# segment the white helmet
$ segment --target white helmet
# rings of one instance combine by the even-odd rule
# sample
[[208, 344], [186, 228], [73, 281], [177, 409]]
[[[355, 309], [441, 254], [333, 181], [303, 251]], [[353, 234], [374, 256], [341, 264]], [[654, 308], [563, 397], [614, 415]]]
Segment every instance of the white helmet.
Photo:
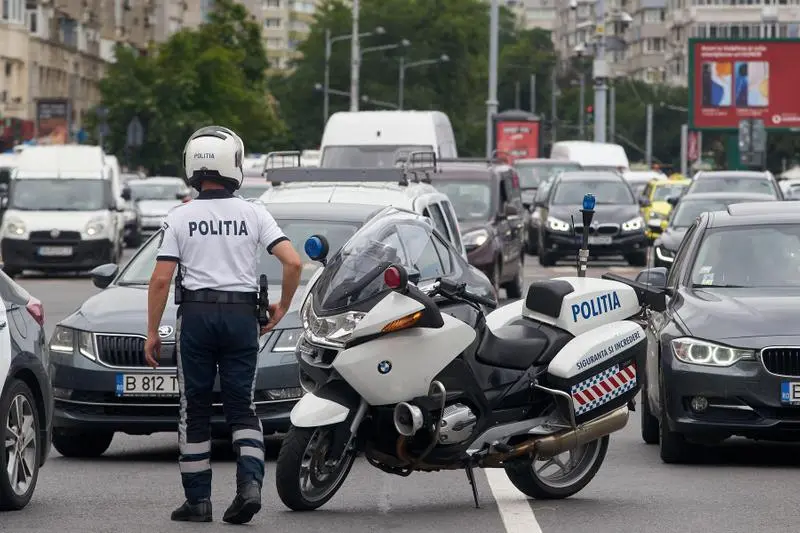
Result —
[[217, 126], [208, 126], [198, 130], [190, 137], [185, 146], [183, 154], [183, 161], [185, 172], [185, 182], [199, 191], [201, 182], [205, 180], [215, 181], [237, 190], [241, 186], [243, 179], [243, 170], [244, 144], [240, 137], [228, 128]]

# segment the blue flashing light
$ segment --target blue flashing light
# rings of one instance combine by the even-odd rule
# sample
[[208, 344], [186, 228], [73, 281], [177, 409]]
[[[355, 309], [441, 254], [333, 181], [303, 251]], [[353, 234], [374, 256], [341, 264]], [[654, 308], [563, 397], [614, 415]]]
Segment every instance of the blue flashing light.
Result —
[[315, 236], [310, 236], [306, 241], [304, 245], [304, 250], [306, 254], [310, 259], [315, 260], [322, 256], [324, 249], [324, 245], [322, 241], [319, 237]]
[[589, 211], [593, 211], [595, 207], [596, 203], [596, 197], [592, 194], [585, 194], [583, 200], [582, 206], [584, 210]]

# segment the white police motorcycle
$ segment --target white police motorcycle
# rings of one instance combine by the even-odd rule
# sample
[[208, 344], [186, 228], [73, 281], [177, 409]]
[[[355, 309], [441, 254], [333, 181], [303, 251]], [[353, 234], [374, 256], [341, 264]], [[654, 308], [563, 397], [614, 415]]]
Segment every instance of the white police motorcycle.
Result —
[[[544, 499], [565, 498], [578, 492], [591, 481], [603, 462], [611, 434], [625, 427], [644, 373], [646, 342], [643, 327], [633, 320], [646, 306], [662, 307], [663, 296], [633, 281], [608, 275], [606, 280], [580, 277], [589, 255], [584, 234], [579, 277], [565, 277], [532, 283], [525, 300], [506, 305], [485, 317], [483, 308], [495, 302], [471, 293], [461, 281], [442, 278], [427, 286], [408, 282], [416, 261], [412, 247], [423, 247], [397, 238], [404, 225], [419, 226], [429, 235], [434, 231], [423, 217], [387, 213], [373, 217], [326, 263], [327, 242], [317, 235], [306, 241], [306, 254], [325, 265], [310, 282], [301, 311], [304, 333], [296, 348], [304, 395], [291, 413], [291, 427], [282, 445], [276, 467], [277, 492], [291, 510], [313, 510], [325, 504], [343, 484], [357, 455], [362, 452], [370, 464], [388, 473], [405, 476], [414, 472], [465, 469], [478, 507], [473, 468], [504, 468], [513, 485], [530, 497]], [[588, 194], [584, 204], [585, 229], [590, 225], [595, 200]], [[471, 308], [471, 316], [450, 312], [452, 303]]]

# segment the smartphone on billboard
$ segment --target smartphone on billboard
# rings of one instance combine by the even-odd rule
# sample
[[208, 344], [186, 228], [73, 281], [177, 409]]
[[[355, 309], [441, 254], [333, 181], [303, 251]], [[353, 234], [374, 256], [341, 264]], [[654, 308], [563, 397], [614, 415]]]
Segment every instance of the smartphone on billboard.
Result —
[[746, 107], [750, 106], [748, 97], [750, 84], [748, 74], [748, 62], [737, 62], [735, 66], [735, 79], [734, 83], [735, 91], [735, 97], [734, 99], [736, 107]]
[[711, 64], [709, 63], [702, 63], [702, 85], [701, 89], [702, 97], [702, 107], [712, 107], [712, 99], [711, 101], [712, 91]]
[[756, 62], [748, 62], [747, 67], [747, 78], [748, 82], [747, 99], [747, 103], [748, 107], [767, 107], [769, 104], [769, 63], [765, 61], [760, 61]]
[[732, 105], [732, 76], [733, 64], [729, 62], [707, 62], [702, 65], [702, 103], [704, 107], [727, 107]]

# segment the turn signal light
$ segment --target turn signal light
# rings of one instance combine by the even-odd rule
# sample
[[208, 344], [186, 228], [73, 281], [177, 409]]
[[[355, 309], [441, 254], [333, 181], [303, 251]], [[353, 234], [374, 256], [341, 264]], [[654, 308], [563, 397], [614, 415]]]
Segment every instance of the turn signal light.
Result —
[[408, 328], [412, 326], [419, 321], [422, 316], [422, 311], [419, 311], [412, 314], [396, 320], [391, 322], [382, 328], [382, 333], [387, 333], [396, 331]]

